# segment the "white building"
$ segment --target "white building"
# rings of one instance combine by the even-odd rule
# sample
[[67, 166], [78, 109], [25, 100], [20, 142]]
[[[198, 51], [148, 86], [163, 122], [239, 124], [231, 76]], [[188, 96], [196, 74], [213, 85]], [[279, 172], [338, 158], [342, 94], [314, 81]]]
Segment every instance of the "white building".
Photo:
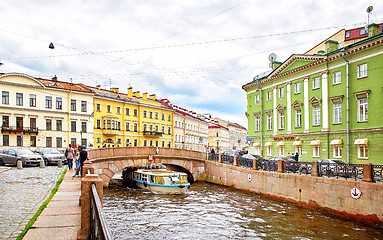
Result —
[[247, 130], [246, 128], [236, 123], [231, 122], [223, 120], [219, 118], [212, 118], [212, 120], [217, 121], [220, 125], [229, 129], [229, 149], [232, 150], [242, 150], [246, 148], [246, 144]]

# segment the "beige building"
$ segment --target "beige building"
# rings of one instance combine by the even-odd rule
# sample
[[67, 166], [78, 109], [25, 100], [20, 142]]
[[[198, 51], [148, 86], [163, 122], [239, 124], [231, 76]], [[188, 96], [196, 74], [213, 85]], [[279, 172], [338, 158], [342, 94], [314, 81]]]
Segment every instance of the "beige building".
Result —
[[6, 74], [0, 74], [0, 86], [2, 98], [0, 105], [1, 131], [1, 148], [18, 147], [25, 147], [33, 149], [40, 147], [54, 147], [62, 150], [70, 143], [89, 147], [93, 147], [93, 93], [87, 89], [84, 85], [61, 82], [55, 77], [50, 80], [33, 77], [25, 74], [15, 73], [8, 73]]
[[229, 149], [232, 150], [240, 150], [238, 151], [245, 149], [247, 145], [246, 146], [247, 129], [239, 124], [223, 120], [219, 118], [212, 118], [212, 120], [217, 121], [220, 125], [229, 129]]
[[216, 153], [222, 153], [225, 151], [230, 150], [230, 146], [229, 141], [230, 137], [230, 133], [229, 129], [221, 125], [216, 121], [212, 120], [210, 120], [208, 130], [209, 128], [209, 149], [214, 149]]

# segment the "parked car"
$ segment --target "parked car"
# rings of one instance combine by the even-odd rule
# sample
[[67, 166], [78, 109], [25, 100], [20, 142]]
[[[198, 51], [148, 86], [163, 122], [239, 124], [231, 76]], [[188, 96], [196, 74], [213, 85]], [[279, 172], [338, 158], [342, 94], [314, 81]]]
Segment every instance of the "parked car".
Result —
[[[318, 162], [318, 173], [321, 177], [322, 175], [329, 176], [337, 176], [335, 175], [341, 176], [348, 173], [349, 168], [348, 170], [347, 164], [342, 161], [338, 160], [328, 159], [319, 159]], [[312, 170], [312, 165], [310, 164], [306, 164], [300, 166], [299, 172], [303, 174], [311, 174]]]
[[41, 161], [42, 161], [42, 157], [38, 154], [33, 153], [31, 150], [27, 149], [4, 149], [0, 154], [0, 165], [17, 165], [17, 161], [20, 160], [22, 161], [22, 165], [25, 166], [39, 166]]
[[58, 149], [54, 148], [39, 148], [34, 151], [34, 152], [42, 156], [43, 160], [44, 158], [45, 165], [54, 164], [58, 164], [58, 161], [61, 160], [62, 162], [62, 164], [67, 164], [67, 160], [64, 154], [59, 151]]
[[239, 151], [233, 150], [226, 150], [228, 151], [224, 151], [223, 155], [230, 156], [239, 156], [239, 154], [240, 156]]
[[291, 172], [295, 173], [299, 171], [300, 165], [300, 163], [290, 158], [278, 156], [279, 157], [272, 157], [267, 160], [276, 162], [274, 164], [278, 165], [278, 160], [283, 160], [284, 162], [284, 168], [286, 172]]

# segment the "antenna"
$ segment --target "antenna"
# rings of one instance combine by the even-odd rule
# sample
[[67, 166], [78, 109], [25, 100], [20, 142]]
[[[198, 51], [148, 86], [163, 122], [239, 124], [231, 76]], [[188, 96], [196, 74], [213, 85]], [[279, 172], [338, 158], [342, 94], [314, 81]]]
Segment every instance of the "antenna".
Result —
[[366, 11], [368, 14], [368, 18], [367, 27], [369, 24], [369, 18], [371, 13], [373, 9], [373, 6], [369, 6], [366, 10]]
[[273, 64], [275, 61], [277, 57], [275, 53], [271, 53], [268, 57], [268, 59], [270, 62], [269, 66], [272, 70], [273, 68]]

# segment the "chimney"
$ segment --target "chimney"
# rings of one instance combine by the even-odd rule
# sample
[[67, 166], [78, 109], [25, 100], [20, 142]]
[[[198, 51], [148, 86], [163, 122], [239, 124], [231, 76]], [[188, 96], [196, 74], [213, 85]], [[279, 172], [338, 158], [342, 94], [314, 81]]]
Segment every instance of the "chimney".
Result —
[[140, 91], [136, 91], [138, 92], [134, 92], [133, 95], [135, 97], [140, 98]]
[[329, 53], [334, 51], [338, 49], [338, 42], [333, 40], [329, 40], [325, 42], [325, 44], [326, 52]]
[[98, 85], [97, 84], [96, 89], [101, 90], [101, 85]]
[[119, 93], [119, 88], [112, 88], [109, 90], [115, 93]]
[[129, 89], [128, 87], [128, 98], [132, 98], [133, 95], [132, 88], [131, 86]]
[[149, 96], [149, 99], [154, 100], [155, 102], [156, 98], [155, 94], [153, 94]]
[[146, 100], [147, 100], [147, 93], [143, 93], [143, 99]]
[[380, 33], [379, 29], [379, 25], [375, 24], [370, 24], [368, 27], [368, 36], [371, 37], [378, 35]]
[[57, 76], [55, 75], [52, 79], [53, 82], [57, 82]]

